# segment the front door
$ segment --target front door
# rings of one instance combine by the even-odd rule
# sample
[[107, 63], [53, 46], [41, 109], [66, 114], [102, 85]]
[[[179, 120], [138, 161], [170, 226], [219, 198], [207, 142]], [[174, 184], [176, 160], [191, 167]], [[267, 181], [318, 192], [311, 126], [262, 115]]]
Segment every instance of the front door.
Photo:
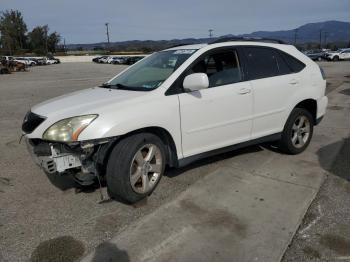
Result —
[[207, 73], [209, 80], [209, 88], [207, 89], [179, 94], [181, 120], [182, 142], [183, 155], [186, 157], [249, 140], [251, 132], [253, 107], [252, 102], [252, 90], [249, 82], [244, 82], [237, 50], [231, 49], [222, 50], [213, 52], [200, 58], [191, 69], [189, 73]]

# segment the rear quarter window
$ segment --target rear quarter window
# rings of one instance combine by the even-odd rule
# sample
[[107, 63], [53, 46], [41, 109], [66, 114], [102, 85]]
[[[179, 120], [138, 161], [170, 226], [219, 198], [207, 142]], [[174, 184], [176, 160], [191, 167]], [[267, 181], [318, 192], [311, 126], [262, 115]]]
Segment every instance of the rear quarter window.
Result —
[[280, 54], [283, 59], [287, 64], [289, 66], [293, 73], [296, 73], [301, 71], [305, 68], [305, 64], [299, 60], [288, 54], [282, 51], [280, 51]]

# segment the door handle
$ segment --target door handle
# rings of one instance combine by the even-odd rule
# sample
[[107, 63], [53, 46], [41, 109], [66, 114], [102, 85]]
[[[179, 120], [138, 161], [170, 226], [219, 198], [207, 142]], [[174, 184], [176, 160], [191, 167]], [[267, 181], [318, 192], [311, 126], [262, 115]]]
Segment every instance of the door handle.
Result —
[[298, 84], [299, 82], [296, 80], [294, 79], [290, 81], [289, 84], [294, 85]]
[[241, 88], [238, 92], [238, 94], [242, 94], [240, 95], [251, 93], [251, 89], [247, 88]]

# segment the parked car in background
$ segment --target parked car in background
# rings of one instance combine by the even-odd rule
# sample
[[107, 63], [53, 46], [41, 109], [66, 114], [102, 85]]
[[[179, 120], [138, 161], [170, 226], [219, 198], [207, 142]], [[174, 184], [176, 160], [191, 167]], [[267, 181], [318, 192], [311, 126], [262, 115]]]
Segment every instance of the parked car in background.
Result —
[[20, 62], [26, 65], [27, 66], [32, 66], [36, 65], [36, 62], [33, 60], [28, 58], [20, 57], [14, 57], [14, 60], [18, 62]]
[[126, 60], [124, 57], [114, 57], [111, 62], [111, 64], [124, 64]]
[[101, 56], [97, 57], [94, 57], [92, 60], [92, 62], [99, 63], [99, 58], [100, 60]]
[[50, 65], [55, 64], [58, 62], [54, 59], [52, 59], [45, 57], [47, 58], [44, 58], [46, 65]]
[[[109, 195], [113, 198], [121, 199], [133, 203], [150, 195], [156, 187], [165, 171], [165, 167], [181, 167], [199, 159], [257, 143], [276, 141], [281, 151], [290, 154], [299, 154], [307, 148], [312, 138], [314, 126], [321, 121], [326, 112], [328, 100], [325, 95], [326, 83], [324, 74], [321, 68], [291, 45], [252, 41], [238, 41], [221, 39], [211, 44], [180, 46], [154, 53], [119, 74], [106, 83], [99, 86], [56, 98], [32, 107], [24, 118], [22, 129], [28, 148], [37, 164], [47, 173], [72, 175], [82, 185], [92, 184], [96, 180], [105, 179]], [[129, 62], [137, 60], [129, 58]]]
[[108, 56], [104, 56], [99, 59], [99, 63], [107, 63], [110, 57]]
[[106, 63], [111, 64], [111, 63], [115, 57], [110, 56], [110, 58], [109, 56], [107, 60]]
[[325, 52], [321, 50], [309, 50], [305, 52], [305, 56], [306, 55], [314, 61], [320, 61], [324, 59]]
[[46, 65], [46, 60], [43, 58], [35, 58], [35, 60], [37, 63], [37, 65]]
[[327, 52], [325, 56], [326, 59], [330, 61], [348, 60], [350, 60], [350, 48], [346, 48], [348, 49], [341, 49], [337, 51]]
[[4, 61], [8, 62], [14, 60], [13, 56], [3, 56], [2, 55], [1, 60]]
[[125, 61], [126, 66], [127, 65], [131, 65], [135, 63], [144, 58], [144, 56], [129, 56], [131, 57], [127, 57]]

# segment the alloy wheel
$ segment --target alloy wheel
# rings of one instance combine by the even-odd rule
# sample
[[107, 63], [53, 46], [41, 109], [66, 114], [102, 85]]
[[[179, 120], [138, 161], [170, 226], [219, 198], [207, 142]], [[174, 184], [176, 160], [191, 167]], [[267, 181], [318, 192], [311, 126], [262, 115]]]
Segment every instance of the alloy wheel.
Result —
[[151, 144], [146, 144], [139, 149], [135, 154], [131, 163], [130, 170], [130, 181], [132, 188], [136, 193], [143, 194], [150, 192], [154, 188], [161, 176], [162, 169], [163, 163], [163, 159], [162, 154], [160, 150], [157, 145]]
[[307, 143], [310, 136], [310, 123], [309, 119], [306, 116], [302, 115], [298, 117], [297, 117], [292, 127], [292, 132], [291, 139], [292, 143], [295, 148], [301, 148]]

